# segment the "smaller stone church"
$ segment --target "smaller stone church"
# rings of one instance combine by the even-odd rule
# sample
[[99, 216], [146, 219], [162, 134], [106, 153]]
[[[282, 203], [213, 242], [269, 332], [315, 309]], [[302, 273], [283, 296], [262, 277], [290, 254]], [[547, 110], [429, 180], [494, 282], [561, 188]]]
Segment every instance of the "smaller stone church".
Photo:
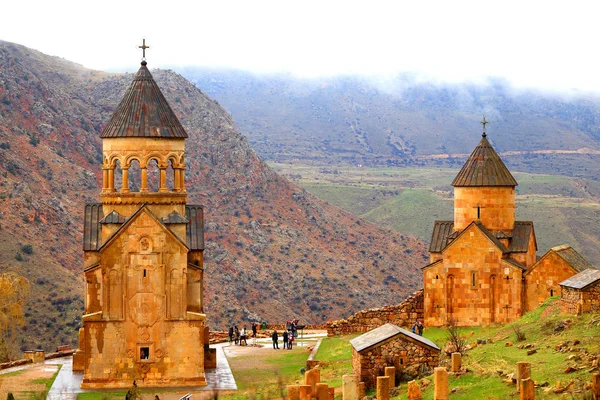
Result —
[[568, 245], [554, 247], [539, 259], [536, 254], [538, 249], [533, 221], [516, 221], [516, 190], [517, 182], [490, 143], [484, 130], [482, 138], [452, 183], [454, 190], [454, 220], [435, 221], [430, 246], [430, 263], [422, 268], [424, 275], [424, 322], [426, 326], [444, 326], [451, 320], [459, 325], [468, 326], [509, 322], [536, 308], [547, 298], [561, 294], [561, 282], [586, 269], [593, 268], [581, 255]]

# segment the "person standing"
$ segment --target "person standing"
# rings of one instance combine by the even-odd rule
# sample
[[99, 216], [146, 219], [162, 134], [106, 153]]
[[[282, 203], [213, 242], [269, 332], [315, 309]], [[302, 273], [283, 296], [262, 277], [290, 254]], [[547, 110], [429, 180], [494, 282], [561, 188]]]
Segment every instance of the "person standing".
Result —
[[233, 341], [233, 337], [234, 331], [233, 326], [230, 326], [228, 331], [229, 341], [230, 346], [232, 342]]
[[237, 326], [235, 326], [234, 329], [235, 344], [237, 345], [239, 344], [240, 336], [240, 332]]
[[257, 334], [257, 326], [256, 322], [253, 322], [252, 324], [252, 328], [253, 338], [256, 338]]
[[240, 336], [240, 340], [239, 344], [242, 345], [242, 340], [246, 346], [247, 345], [246, 334], [246, 327], [244, 326], [241, 331]]
[[422, 321], [418, 320], [418, 325], [417, 327], [418, 333], [420, 336], [424, 336], [423, 335], [424, 326]]
[[274, 349], [279, 349], [278, 344], [278, 334], [276, 330], [273, 330], [272, 336], [273, 346]]
[[287, 329], [286, 331], [285, 329], [282, 335], [283, 341], [283, 348], [286, 349], [288, 348], [288, 344], [289, 336]]

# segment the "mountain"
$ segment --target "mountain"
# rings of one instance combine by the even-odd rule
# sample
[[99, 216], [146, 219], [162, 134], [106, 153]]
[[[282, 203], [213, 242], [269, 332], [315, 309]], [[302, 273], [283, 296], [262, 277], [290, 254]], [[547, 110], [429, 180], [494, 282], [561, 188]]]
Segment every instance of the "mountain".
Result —
[[[281, 322], [294, 317], [309, 324], [349, 316], [359, 309], [398, 302], [421, 285], [420, 267], [428, 262], [424, 243], [402, 234], [382, 229], [318, 199], [276, 174], [257, 156], [225, 110], [185, 78], [169, 70], [152, 70], [153, 76], [188, 132], [189, 138], [186, 142], [186, 178], [189, 202], [204, 205], [206, 229], [205, 274], [205, 308], [210, 328], [225, 329], [230, 323], [243, 324], [253, 320]], [[80, 65], [15, 44], [0, 41], [0, 269], [15, 265], [32, 283], [32, 293], [26, 309], [26, 324], [17, 334], [21, 349], [48, 348], [67, 343], [75, 344], [83, 306], [82, 220], [84, 203], [98, 201], [102, 170], [100, 129], [108, 120], [133, 77], [129, 74], [113, 74], [85, 69]]]
[[399, 165], [420, 166], [424, 165], [460, 167], [472, 149], [481, 133], [479, 122], [484, 114], [489, 122], [486, 133], [511, 170], [542, 173], [552, 172], [600, 180], [597, 167], [600, 154], [600, 96], [588, 93], [564, 94], [516, 89], [501, 79], [491, 79], [485, 84], [456, 83], [452, 84], [425, 82], [410, 74], [402, 74], [386, 79], [347, 76], [316, 79], [299, 79], [284, 75], [256, 75], [242, 71], [199, 68], [185, 68], [180, 72], [227, 108], [258, 154], [267, 161], [283, 163], [309, 162], [319, 165], [357, 165], [376, 166]]

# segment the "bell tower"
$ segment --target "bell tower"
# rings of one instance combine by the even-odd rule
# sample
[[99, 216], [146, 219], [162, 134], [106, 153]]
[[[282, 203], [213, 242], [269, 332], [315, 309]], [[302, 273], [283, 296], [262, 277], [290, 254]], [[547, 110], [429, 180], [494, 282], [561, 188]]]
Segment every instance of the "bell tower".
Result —
[[483, 129], [482, 138], [452, 183], [454, 187], [454, 231], [461, 231], [472, 222], [479, 220], [490, 231], [503, 231], [507, 233], [512, 231], [515, 223], [516, 203], [515, 188], [518, 184], [488, 140], [484, 125], [488, 123], [484, 117], [482, 121]]
[[201, 206], [188, 204], [185, 186], [185, 139], [189, 137], [147, 68], [145, 40], [141, 47], [145, 54], [139, 69], [120, 103], [102, 131], [103, 177], [99, 203], [86, 205], [84, 217], [84, 269], [86, 284], [85, 313], [79, 339], [79, 349], [74, 356], [73, 369], [84, 371], [82, 388], [130, 387], [135, 379], [139, 387], [182, 386], [206, 386], [204, 370], [206, 350], [203, 302], [203, 210]]

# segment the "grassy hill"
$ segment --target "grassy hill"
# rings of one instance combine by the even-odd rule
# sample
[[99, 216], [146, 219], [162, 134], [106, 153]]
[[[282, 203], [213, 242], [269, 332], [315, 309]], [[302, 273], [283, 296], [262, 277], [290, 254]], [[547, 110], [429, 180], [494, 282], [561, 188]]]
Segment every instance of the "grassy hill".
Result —
[[[457, 173], [458, 169], [436, 168], [365, 168], [347, 167], [336, 169], [320, 166], [271, 164], [276, 171], [285, 175], [314, 195], [340, 207], [378, 225], [418, 237], [428, 242], [431, 237], [434, 220], [453, 220], [452, 180]], [[542, 255], [551, 247], [568, 243], [595, 265], [600, 265], [600, 227], [597, 222], [600, 218], [600, 183], [594, 180], [557, 175], [522, 173], [513, 173], [518, 182], [517, 191], [517, 220], [533, 220], [538, 244], [538, 255]]]

